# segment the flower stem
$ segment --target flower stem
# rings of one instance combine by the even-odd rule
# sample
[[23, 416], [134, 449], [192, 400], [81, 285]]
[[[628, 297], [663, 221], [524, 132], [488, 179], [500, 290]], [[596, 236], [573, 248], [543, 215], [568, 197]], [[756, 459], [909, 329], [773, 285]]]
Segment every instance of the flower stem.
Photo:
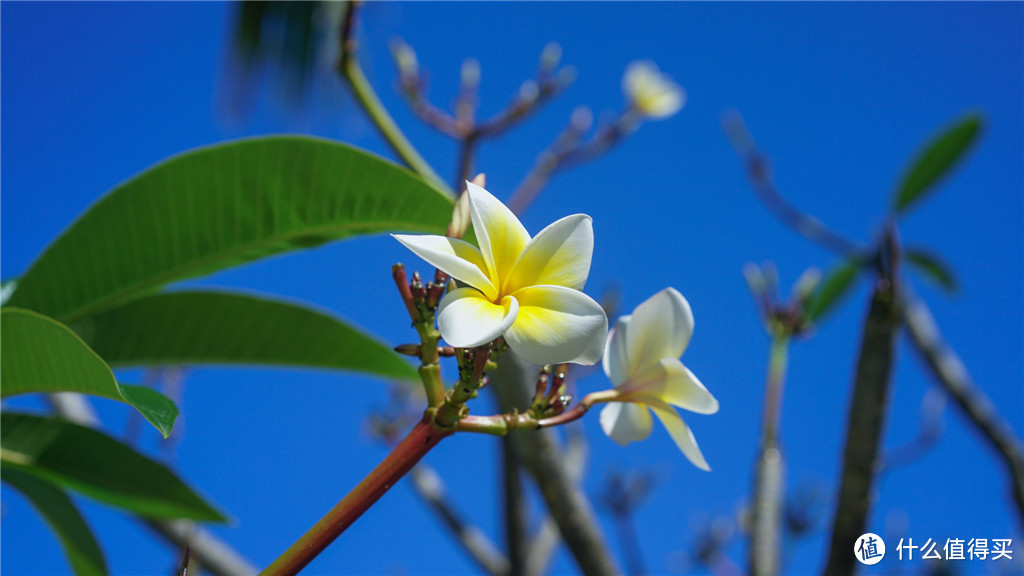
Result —
[[262, 572], [261, 576], [290, 576], [298, 573], [328, 546], [396, 483], [428, 452], [442, 440], [451, 434], [453, 430], [440, 430], [425, 417], [391, 453], [340, 502], [268, 567]]
[[356, 42], [354, 38], [354, 28], [355, 14], [360, 3], [348, 2], [342, 28], [341, 49], [341, 56], [338, 63], [338, 70], [347, 81], [357, 99], [383, 138], [400, 158], [414, 171], [422, 177], [450, 194], [451, 191], [402, 132], [380, 100], [364, 74], [356, 56]]
[[782, 490], [784, 485], [785, 465], [778, 443], [782, 396], [788, 357], [790, 334], [787, 330], [781, 329], [773, 336], [769, 362], [761, 444], [757, 459], [749, 563], [751, 575], [777, 574], [779, 570], [779, 558], [781, 523]]

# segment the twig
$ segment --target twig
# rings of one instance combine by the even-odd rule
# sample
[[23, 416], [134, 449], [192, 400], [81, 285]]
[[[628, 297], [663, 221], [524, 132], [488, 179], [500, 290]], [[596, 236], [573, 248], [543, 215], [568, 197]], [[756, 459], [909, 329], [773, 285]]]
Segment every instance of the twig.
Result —
[[739, 113], [732, 111], [723, 115], [722, 122], [724, 128], [738, 154], [744, 162], [748, 177], [754, 190], [763, 204], [785, 224], [812, 242], [843, 257], [857, 259], [864, 251], [863, 247], [832, 231], [816, 218], [799, 210], [787, 201], [777, 190], [771, 178], [768, 161], [756, 146]]
[[927, 305], [908, 290], [904, 290], [901, 300], [902, 317], [915, 348], [920, 354], [936, 380], [952, 398], [963, 414], [985, 440], [999, 455], [1006, 466], [1013, 496], [1020, 519], [1024, 523], [1024, 448], [1011, 427], [1000, 415], [987, 395], [974, 383], [963, 362], [953, 349], [945, 342]]
[[888, 406], [888, 393], [900, 321], [898, 309], [898, 291], [895, 282], [898, 277], [895, 269], [899, 252], [894, 226], [888, 226], [879, 252], [880, 270], [865, 323], [855, 377], [853, 395], [849, 409], [842, 472], [828, 558], [825, 573], [833, 575], [853, 574], [855, 557], [851, 552], [857, 538], [864, 532], [871, 505], [871, 491], [879, 460], [879, 446]]
[[[170, 521], [153, 520], [136, 516], [137, 521], [150, 527], [168, 541], [176, 551], [190, 545], [192, 558], [199, 562], [209, 572], [218, 576], [247, 576], [257, 573], [258, 569], [227, 544], [193, 522], [184, 520]], [[49, 401], [54, 410], [64, 418], [84, 426], [99, 427], [101, 423], [95, 411], [87, 399], [81, 395], [69, 393], [61, 393], [49, 395]]]
[[466, 522], [460, 517], [446, 497], [443, 483], [436, 471], [427, 464], [420, 463], [410, 471], [409, 477], [415, 491], [443, 521], [456, 537], [467, 553], [483, 570], [494, 576], [501, 576], [509, 573], [509, 561], [495, 546], [479, 528]]
[[357, 42], [354, 36], [356, 14], [361, 3], [357, 1], [346, 2], [340, 37], [340, 54], [336, 69], [349, 84], [355, 96], [383, 138], [400, 158], [415, 172], [441, 189], [451, 193], [444, 182], [433, 170], [407, 138], [391, 117], [363, 73], [357, 57]]

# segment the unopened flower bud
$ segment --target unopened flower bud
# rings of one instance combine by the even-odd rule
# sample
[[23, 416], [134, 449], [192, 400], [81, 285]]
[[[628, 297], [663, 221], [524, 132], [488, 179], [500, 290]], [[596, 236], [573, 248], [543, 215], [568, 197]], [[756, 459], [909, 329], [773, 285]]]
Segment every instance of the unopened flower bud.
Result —
[[544, 48], [541, 54], [540, 61], [540, 68], [542, 72], [549, 73], [557, 67], [560, 61], [562, 54], [561, 46], [556, 42], [549, 42]]
[[418, 62], [416, 54], [414, 50], [400, 38], [394, 38], [390, 43], [390, 47], [392, 55], [402, 79], [409, 79], [418, 77]]
[[518, 99], [522, 102], [527, 103], [532, 103], [539, 96], [539, 84], [534, 80], [529, 80], [524, 82], [519, 91]]
[[791, 297], [794, 301], [801, 302], [806, 302], [817, 287], [821, 279], [821, 272], [817, 267], [812, 267], [803, 272], [794, 285], [791, 293]]
[[472, 58], [468, 58], [463, 62], [461, 70], [461, 82], [463, 89], [476, 89], [479, 84], [481, 76], [481, 68], [478, 60]]

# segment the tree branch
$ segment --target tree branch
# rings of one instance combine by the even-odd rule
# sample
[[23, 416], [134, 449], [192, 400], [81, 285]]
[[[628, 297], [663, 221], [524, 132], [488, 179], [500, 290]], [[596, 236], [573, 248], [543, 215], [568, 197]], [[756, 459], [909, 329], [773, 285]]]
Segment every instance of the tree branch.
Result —
[[[160, 535], [178, 551], [190, 545], [192, 558], [200, 563], [204, 569], [218, 576], [247, 576], [257, 573], [258, 569], [227, 544], [193, 522], [184, 520], [153, 520], [140, 517], [135, 517], [139, 522], [145, 524]], [[91, 427], [99, 427], [101, 423], [89, 401], [82, 395], [70, 393], [50, 394], [49, 401], [55, 412], [67, 419], [81, 425]]]
[[1007, 468], [1013, 497], [1020, 519], [1024, 523], [1024, 448], [1011, 427], [999, 414], [990, 399], [973, 381], [964, 364], [955, 351], [946, 344], [927, 305], [912, 293], [904, 290], [901, 301], [902, 317], [915, 348], [920, 354], [935, 379], [954, 400], [961, 412], [1001, 458]]

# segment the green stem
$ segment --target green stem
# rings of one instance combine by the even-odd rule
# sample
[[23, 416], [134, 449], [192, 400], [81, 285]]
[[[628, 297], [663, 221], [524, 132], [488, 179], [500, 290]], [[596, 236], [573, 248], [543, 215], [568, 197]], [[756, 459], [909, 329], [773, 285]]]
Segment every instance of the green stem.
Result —
[[425, 417], [390, 454], [340, 502], [268, 567], [262, 572], [261, 576], [290, 576], [298, 573], [328, 546], [396, 483], [428, 452], [442, 440], [451, 434], [453, 430], [443, 430], [436, 428]]
[[338, 68], [348, 82], [355, 96], [383, 138], [400, 158], [415, 172], [442, 190], [452, 194], [450, 190], [406, 137], [388, 112], [365, 76], [356, 56], [356, 43], [352, 37], [354, 25], [355, 13], [358, 7], [357, 2], [348, 2], [344, 20], [341, 47], [342, 53]]
[[754, 493], [753, 517], [749, 555], [750, 573], [756, 576], [779, 573], [779, 558], [781, 522], [782, 491], [784, 484], [785, 464], [778, 443], [783, 389], [788, 360], [789, 333], [781, 329], [773, 338], [769, 360], [761, 445], [758, 455]]

